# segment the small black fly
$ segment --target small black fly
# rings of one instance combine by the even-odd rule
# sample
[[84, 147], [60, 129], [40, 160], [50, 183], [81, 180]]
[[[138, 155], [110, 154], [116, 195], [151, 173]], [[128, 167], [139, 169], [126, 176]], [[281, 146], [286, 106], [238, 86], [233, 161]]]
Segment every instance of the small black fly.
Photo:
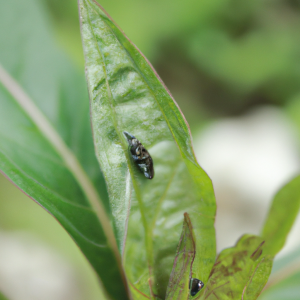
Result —
[[190, 281], [189, 285], [190, 293], [191, 296], [195, 296], [204, 286], [204, 283], [200, 280], [195, 278], [191, 278]]
[[155, 176], [154, 175], [153, 161], [149, 153], [141, 143], [141, 142], [128, 132], [124, 131], [123, 133], [127, 140], [129, 145], [129, 150], [131, 154], [133, 159], [137, 164], [139, 168], [144, 174], [146, 178], [151, 179]]

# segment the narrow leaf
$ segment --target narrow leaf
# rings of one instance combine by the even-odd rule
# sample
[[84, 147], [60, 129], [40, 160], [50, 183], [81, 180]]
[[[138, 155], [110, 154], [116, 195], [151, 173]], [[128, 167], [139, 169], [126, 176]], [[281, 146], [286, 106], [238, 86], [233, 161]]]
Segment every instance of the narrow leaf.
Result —
[[[156, 297], [164, 298], [181, 230], [184, 212], [188, 213], [192, 223], [195, 237], [196, 254], [193, 266], [193, 272], [197, 278], [201, 278], [206, 282], [215, 259], [215, 240], [214, 221], [216, 208], [212, 184], [208, 176], [199, 166], [194, 155], [189, 128], [177, 105], [150, 64], [117, 26], [95, 0], [78, 0], [79, 5], [83, 45], [85, 54], [86, 72], [92, 112], [92, 122], [97, 156], [106, 179], [119, 248], [122, 253], [127, 276], [133, 293], [137, 291], [147, 297]], [[138, 170], [128, 150], [128, 143], [123, 134], [124, 131], [134, 135], [150, 153], [154, 163], [154, 178], [150, 181]]]
[[257, 298], [267, 281], [272, 267], [272, 261], [270, 256], [264, 256], [264, 241], [259, 237], [251, 235], [244, 235], [238, 242], [235, 247], [229, 248], [222, 251], [218, 257], [212, 270], [206, 287], [202, 296], [195, 297], [194, 299], [207, 299], [211, 300], [220, 299], [225, 300], [233, 299], [252, 300]]
[[1, 21], [0, 38], [0, 61], [3, 65], [0, 69], [0, 170], [25, 193], [54, 216], [67, 231], [88, 259], [103, 282], [107, 296], [113, 299], [127, 299], [126, 292], [122, 277], [122, 268], [112, 228], [110, 224], [110, 211], [105, 191], [105, 184], [94, 154], [92, 138], [89, 121], [89, 108], [88, 99], [85, 89], [84, 80], [57, 49], [49, 33], [49, 29], [46, 23], [47, 17], [39, 4], [35, 1], [12, 0], [1, 3], [0, 16]]
[[274, 199], [262, 231], [262, 236], [266, 243], [264, 247], [266, 253], [275, 256], [283, 247], [289, 232], [299, 212], [300, 204], [300, 176], [298, 176], [284, 186], [277, 194]]
[[260, 295], [268, 280], [271, 272], [273, 263], [273, 259], [270, 255], [266, 255], [260, 259], [251, 275], [249, 280], [243, 291], [242, 298], [242, 300], [250, 300], [257, 299], [259, 295]]
[[192, 265], [195, 255], [195, 244], [192, 231], [192, 226], [191, 222], [187, 213], [186, 212], [184, 219], [182, 232], [176, 254], [174, 262], [172, 271], [169, 282], [166, 295], [166, 300], [179, 299], [177, 300], [189, 299], [189, 281], [192, 275]]

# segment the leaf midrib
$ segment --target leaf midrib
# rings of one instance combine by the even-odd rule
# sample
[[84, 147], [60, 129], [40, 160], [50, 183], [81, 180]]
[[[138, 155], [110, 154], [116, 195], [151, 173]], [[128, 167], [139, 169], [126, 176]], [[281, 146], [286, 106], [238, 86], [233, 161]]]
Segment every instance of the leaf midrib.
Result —
[[[145, 233], [146, 247], [148, 266], [150, 279], [152, 275], [153, 263], [153, 225], [157, 216], [157, 212], [155, 213], [155, 217], [153, 221], [148, 226], [146, 218], [143, 207], [144, 207], [139, 190], [139, 188], [132, 175], [132, 181], [136, 192], [136, 196], [139, 204]], [[172, 130], [171, 124], [169, 123], [167, 118], [156, 97], [146, 78], [130, 55], [111, 28], [100, 16], [100, 18], [108, 27], [110, 31], [115, 37], [128, 56], [135, 67], [135, 69], [140, 75], [146, 86], [148, 86], [151, 93], [161, 112], [162, 113], [175, 142], [180, 152], [182, 157], [186, 156], [179, 146]], [[102, 59], [102, 65], [104, 73], [105, 79], [106, 84], [109, 96], [108, 99], [112, 100], [113, 98], [107, 76], [105, 63], [104, 56], [98, 44], [89, 15], [89, 12], [87, 12], [89, 25], [91, 29], [93, 37], [96, 42], [98, 52]], [[127, 160], [128, 164], [127, 164], [131, 174], [133, 173], [127, 151], [124, 148], [122, 141], [121, 133], [119, 131], [115, 117], [115, 113], [113, 104], [110, 100], [110, 108], [112, 112], [113, 118], [113, 123], [116, 131], [118, 135]], [[104, 10], [96, 1], [92, 0], [94, 4]], [[169, 184], [165, 191], [166, 193], [172, 180], [170, 180]], [[96, 15], [99, 15], [97, 11], [93, 9]], [[164, 198], [165, 194], [161, 197]], [[175, 175], [175, 170], [173, 175]], [[99, 82], [97, 86], [99, 86]]]
[[0, 81], [10, 94], [20, 106], [25, 113], [38, 128], [64, 162], [67, 168], [75, 178], [95, 212], [106, 236], [109, 246], [114, 253], [120, 269], [122, 270], [121, 261], [113, 231], [108, 217], [106, 213], [100, 197], [86, 173], [74, 154], [68, 147], [47, 119], [22, 88], [9, 74], [0, 63]]
[[[131, 175], [131, 179], [136, 193], [136, 197], [138, 201], [140, 208], [141, 215], [146, 238], [145, 237], [146, 243], [146, 250], [148, 266], [149, 273], [150, 277], [152, 276], [153, 260], [153, 250], [152, 233], [149, 229], [144, 211], [145, 211], [144, 205], [140, 193], [138, 185], [134, 177], [134, 172], [130, 162], [130, 158], [128, 152], [125, 147], [123, 142], [122, 135], [117, 125], [116, 119], [116, 115], [112, 101], [110, 101], [114, 99], [111, 91], [107, 75], [105, 62], [104, 60], [104, 56], [98, 44], [91, 22], [89, 12], [87, 12], [88, 21], [94, 38], [95, 44], [96, 42], [98, 52], [102, 59], [102, 65], [106, 84], [110, 102], [110, 108], [112, 112], [113, 124], [119, 138], [121, 142], [121, 146], [125, 154], [126, 159], [128, 168]], [[126, 217], [126, 222], [128, 222], [130, 218]], [[93, 11], [98, 14], [95, 10]], [[125, 223], [125, 228], [127, 225]]]
[[[176, 144], [178, 149], [181, 154], [182, 158], [186, 157], [185, 153], [181, 149], [178, 143], [174, 133], [171, 125], [165, 113], [156, 97], [154, 92], [143, 73], [137, 65], [128, 51], [115, 33], [109, 25], [105, 22], [110, 29], [111, 33], [115, 36], [121, 46], [122, 47], [140, 75], [144, 82], [148, 87], [160, 110], [163, 115], [166, 122]], [[182, 116], [184, 120], [184, 124], [187, 130], [189, 136], [191, 136], [190, 128], [186, 120], [174, 98], [172, 96], [168, 89], [163, 82], [151, 64], [145, 56], [141, 52], [131, 41], [121, 29], [117, 26], [109, 15], [105, 10], [96, 0], [92, 0], [106, 15], [109, 20], [117, 27], [127, 40], [141, 55], [146, 61], [163, 87], [164, 87], [167, 93], [172, 100], [174, 104], [178, 109]], [[192, 153], [193, 160], [191, 162], [197, 167], [197, 161], [192, 145], [192, 141], [190, 141], [191, 145]], [[175, 113], [171, 106], [169, 102], [167, 102], [170, 109], [173, 113]], [[100, 17], [102, 20], [101, 16]], [[178, 120], [177, 116], [176, 117]]]
[[[136, 196], [141, 207], [143, 208], [143, 204], [141, 200], [141, 196], [140, 196], [138, 187], [134, 179], [133, 172], [130, 162], [130, 159], [123, 142], [122, 141], [122, 136], [120, 131], [119, 130], [116, 119], [116, 115], [113, 103], [110, 100], [110, 109], [112, 112], [113, 125], [114, 125], [116, 131], [120, 141], [121, 141], [121, 147], [122, 147], [126, 157], [127, 161], [128, 168], [130, 172], [133, 184], [136, 192]], [[104, 60], [104, 56], [99, 46], [96, 38], [94, 32], [92, 24], [90, 18], [89, 12], [87, 12], [88, 19], [89, 25], [91, 29], [94, 40], [96, 43], [98, 52], [102, 59], [102, 65], [106, 84], [109, 97], [107, 98], [111, 100], [114, 99], [111, 91], [107, 75], [105, 62]], [[146, 219], [144, 213], [143, 214], [144, 209], [141, 209], [141, 211], [144, 227], [147, 227], [147, 224]]]

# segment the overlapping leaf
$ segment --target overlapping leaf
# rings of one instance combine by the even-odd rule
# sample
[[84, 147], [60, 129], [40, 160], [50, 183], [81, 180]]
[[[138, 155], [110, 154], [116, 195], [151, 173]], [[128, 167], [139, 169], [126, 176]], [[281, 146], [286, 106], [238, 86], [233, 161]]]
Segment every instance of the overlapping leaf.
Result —
[[[3, 66], [0, 71], [0, 168], [10, 180], [53, 215], [69, 233], [93, 266], [103, 283], [107, 293], [113, 299], [127, 299], [126, 290], [122, 280], [122, 274], [117, 247], [113, 247], [114, 237], [108, 217], [110, 213], [104, 182], [94, 152], [89, 119], [89, 106], [84, 79], [67, 61], [54, 45], [45, 20], [47, 18], [38, 1], [32, 0], [27, 1], [14, 0], [1, 2], [0, 17], [1, 22], [0, 31], [0, 62]], [[99, 222], [99, 214], [105, 216]], [[96, 214], [95, 207], [99, 210]]]
[[[86, 65], [86, 71], [92, 111], [92, 121], [97, 155], [107, 183], [119, 248], [124, 254], [123, 258], [129, 282], [133, 293], [139, 298], [157, 297], [164, 298], [168, 281], [172, 268], [173, 260], [180, 235], [184, 211], [188, 213], [193, 224], [195, 239], [196, 254], [193, 266], [193, 273], [199, 278], [207, 279], [215, 258], [215, 235], [214, 231], [215, 201], [211, 181], [197, 163], [193, 152], [189, 128], [176, 104], [149, 63], [94, 0], [79, 0], [79, 6]], [[127, 131], [137, 137], [149, 151], [154, 161], [155, 176], [153, 180], [146, 180], [133, 163], [128, 152], [128, 145], [122, 131]]]
[[196, 297], [195, 299], [206, 299], [210, 300], [219, 299], [225, 300], [234, 299], [252, 300], [257, 298], [267, 281], [272, 267], [272, 256], [264, 254], [263, 240], [259, 237], [251, 235], [244, 235], [238, 242], [235, 247], [223, 250], [218, 257], [212, 270], [205, 290], [203, 294]]
[[[264, 287], [269, 277], [271, 270], [274, 256], [278, 253], [283, 246], [293, 223], [299, 211], [300, 201], [300, 176], [297, 176], [280, 190], [275, 197], [273, 201], [262, 232], [262, 237], [259, 237], [246, 235], [241, 238], [235, 247], [223, 250], [218, 257], [211, 274], [206, 288], [201, 299], [214, 299], [220, 297], [220, 299], [257, 299]], [[268, 299], [269, 295], [273, 295], [273, 292], [264, 292], [261, 299]], [[270, 290], [277, 290], [275, 287]], [[287, 291], [287, 300], [289, 294]], [[293, 276], [297, 277], [297, 273]]]

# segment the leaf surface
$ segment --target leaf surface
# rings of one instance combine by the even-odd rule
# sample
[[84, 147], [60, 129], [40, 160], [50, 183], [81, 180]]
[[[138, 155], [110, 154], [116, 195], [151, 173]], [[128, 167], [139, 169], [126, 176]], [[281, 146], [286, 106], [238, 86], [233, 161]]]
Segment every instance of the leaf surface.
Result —
[[125, 287], [122, 278], [122, 269], [118, 252], [110, 221], [110, 210], [104, 181], [95, 156], [89, 119], [89, 106], [84, 79], [68, 62], [56, 47], [49, 32], [46, 15], [38, 1], [33, 0], [27, 1], [14, 0], [1, 3], [0, 16], [1, 21], [0, 34], [0, 165], [1, 171], [25, 193], [54, 216], [67, 231], [83, 252], [101, 279], [107, 295], [110, 299], [127, 299]]
[[[196, 252], [192, 270], [196, 277], [206, 282], [215, 259], [215, 240], [214, 221], [216, 208], [212, 184], [205, 172], [200, 168], [194, 155], [189, 128], [177, 105], [150, 64], [111, 19], [97, 2], [90, 0], [78, 0], [79, 5], [83, 45], [85, 54], [86, 72], [92, 112], [92, 122], [97, 156], [107, 183], [115, 229], [120, 252], [122, 252], [127, 276], [134, 295], [141, 299], [158, 297], [164, 299], [181, 230], [184, 212], [188, 213], [193, 224]], [[128, 150], [128, 144], [123, 134], [124, 130], [133, 135], [145, 146], [153, 158], [155, 174], [154, 179], [148, 181], [136, 167]]]

